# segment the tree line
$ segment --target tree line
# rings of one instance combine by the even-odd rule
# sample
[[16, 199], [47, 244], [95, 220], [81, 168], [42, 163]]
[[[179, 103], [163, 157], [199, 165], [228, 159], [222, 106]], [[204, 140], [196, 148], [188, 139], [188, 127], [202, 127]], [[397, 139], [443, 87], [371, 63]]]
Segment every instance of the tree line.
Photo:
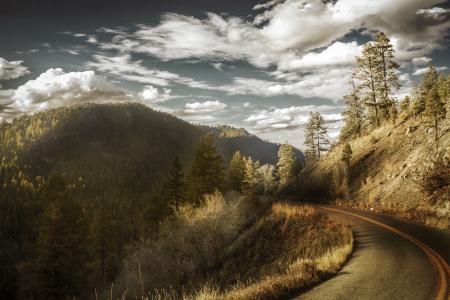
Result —
[[[339, 142], [344, 143], [354, 138], [364, 135], [377, 128], [386, 122], [391, 122], [395, 126], [400, 113], [406, 118], [412, 117], [420, 121], [422, 125], [434, 131], [434, 139], [437, 143], [440, 133], [440, 125], [447, 115], [449, 110], [450, 80], [450, 75], [446, 77], [443, 73], [439, 74], [434, 66], [430, 63], [420, 83], [415, 86], [411, 94], [399, 101], [395, 94], [400, 87], [399, 78], [399, 70], [400, 66], [396, 59], [394, 48], [388, 36], [380, 31], [376, 36], [375, 41], [368, 42], [363, 47], [362, 53], [356, 59], [356, 66], [350, 81], [350, 92], [344, 96], [345, 109], [343, 113], [344, 123], [340, 131]], [[326, 123], [321, 114], [317, 112], [311, 112], [304, 133], [305, 156], [310, 163], [321, 159], [322, 153], [330, 149], [331, 144], [327, 134]], [[342, 160], [347, 163], [351, 152], [350, 145], [346, 145]]]
[[439, 124], [445, 119], [448, 108], [448, 100], [450, 88], [450, 77], [438, 73], [435, 67], [430, 63], [420, 83], [414, 87], [412, 95], [406, 96], [400, 101], [396, 98], [395, 93], [400, 87], [399, 78], [399, 64], [396, 60], [394, 48], [388, 36], [382, 32], [376, 35], [376, 40], [365, 44], [362, 53], [356, 60], [356, 68], [350, 81], [351, 91], [344, 98], [346, 109], [344, 113], [344, 125], [340, 133], [340, 142], [363, 135], [378, 127], [384, 122], [389, 121], [396, 125], [399, 114], [403, 113], [406, 118], [413, 117], [419, 119], [424, 126], [433, 128], [435, 141], [439, 138]]

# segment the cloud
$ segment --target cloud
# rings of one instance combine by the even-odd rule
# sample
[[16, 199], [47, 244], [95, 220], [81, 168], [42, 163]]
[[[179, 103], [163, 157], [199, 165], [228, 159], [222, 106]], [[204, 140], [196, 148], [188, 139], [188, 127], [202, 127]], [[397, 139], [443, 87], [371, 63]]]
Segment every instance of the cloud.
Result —
[[[360, 0], [356, 2], [352, 0], [324, 1], [320, 0], [273, 0], [256, 5], [257, 15], [251, 19], [207, 13], [204, 18], [200, 18], [173, 13], [164, 14], [158, 24], [141, 24], [128, 31], [120, 29], [100, 29], [111, 36], [110, 41], [98, 43], [101, 49], [118, 51], [118, 57], [130, 59], [130, 54], [136, 53], [149, 55], [165, 61], [173, 60], [206, 61], [220, 71], [223, 67], [223, 61], [245, 61], [258, 68], [276, 67], [269, 75], [275, 80], [267, 80], [237, 77], [229, 84], [218, 86], [184, 77], [163, 78], [158, 72], [140, 71], [120, 72], [123, 79], [161, 86], [168, 85], [174, 82], [194, 88], [222, 91], [232, 95], [253, 95], [269, 97], [275, 95], [294, 95], [302, 97], [316, 97], [337, 100], [347, 92], [347, 82], [355, 63], [355, 58], [361, 51], [361, 46], [355, 41], [344, 42], [343, 38], [352, 33], [356, 36], [367, 35], [374, 36], [375, 32], [381, 30], [390, 35], [399, 60], [403, 62], [403, 67], [417, 57], [427, 60], [427, 55], [439, 47], [450, 27], [450, 21], [447, 10], [435, 6], [443, 0], [378, 0]], [[113, 71], [120, 65], [117, 58], [109, 69]], [[423, 63], [417, 58], [412, 64], [419, 65]], [[129, 63], [141, 65], [141, 61]], [[439, 14], [439, 18], [431, 17]]]
[[207, 89], [219, 89], [202, 81], [197, 81], [191, 78], [180, 76], [174, 73], [144, 66], [142, 60], [133, 61], [130, 54], [126, 54], [115, 56], [110, 56], [99, 54], [93, 55], [94, 60], [86, 63], [86, 68], [93, 69], [106, 74], [109, 76], [113, 75], [123, 80], [159, 86], [168, 86], [174, 83], [176, 83], [188, 86], [192, 88]]
[[293, 106], [286, 108], [273, 108], [266, 110], [258, 110], [244, 120], [244, 122], [250, 125], [255, 132], [261, 133], [284, 130], [295, 130], [305, 125], [308, 120], [310, 111], [317, 111], [321, 112], [326, 122], [331, 124], [343, 120], [341, 115], [334, 106], [319, 106], [309, 105], [307, 106]]
[[186, 103], [184, 108], [181, 113], [189, 115], [194, 114], [208, 114], [217, 113], [215, 112], [223, 111], [227, 106], [226, 104], [216, 100], [214, 101], [197, 102], [191, 103]]
[[30, 73], [28, 67], [22, 66], [23, 61], [8, 61], [4, 58], [0, 58], [0, 80], [7, 80], [16, 79], [24, 76]]
[[[415, 70], [412, 74], [413, 75], [422, 75], [426, 73], [428, 68], [426, 67], [422, 68], [420, 68]], [[440, 67], [436, 67], [436, 71], [441, 72], [439, 71], [443, 71], [449, 68], [446, 66], [442, 66]]]
[[223, 71], [223, 67], [224, 67], [223, 63], [222, 63], [216, 62], [218, 63], [211, 63], [211, 64], [215, 69], [219, 71]]
[[304, 75], [295, 74], [296, 80], [285, 82], [281, 82], [239, 77], [234, 78], [233, 83], [220, 86], [219, 88], [231, 95], [247, 95], [247, 94], [267, 97], [283, 95], [288, 95], [299, 96], [305, 98], [319, 98], [328, 99], [338, 102], [348, 90], [348, 82], [352, 73], [352, 68], [337, 68], [335, 69], [320, 69], [308, 73]]
[[143, 88], [143, 90], [139, 94], [139, 98], [145, 103], [153, 103], [164, 102], [168, 100], [173, 98], [172, 94], [171, 96], [171, 91], [172, 90], [164, 88], [162, 94], [158, 89], [158, 88], [148, 85]]
[[434, 8], [426, 9], [419, 9], [417, 12], [417, 14], [426, 15], [433, 16], [431, 17], [437, 18], [442, 15], [443, 15], [447, 14], [450, 10], [439, 7], [432, 7]]
[[308, 70], [333, 66], [344, 66], [353, 65], [355, 62], [355, 58], [361, 54], [362, 46], [357, 44], [355, 41], [349, 43], [339, 42], [333, 42], [333, 44], [319, 52], [310, 52], [300, 57], [293, 57], [285, 56], [279, 64], [279, 70]]
[[411, 62], [412, 62], [413, 65], [423, 65], [427, 64], [432, 61], [432, 58], [424, 56], [422, 57], [417, 57], [413, 58]]
[[[262, 11], [250, 22], [238, 17], [225, 17], [209, 12], [204, 19], [172, 13], [163, 15], [161, 22], [155, 26], [140, 24], [134, 32], [118, 31], [110, 42], [100, 44], [105, 49], [115, 49], [121, 52], [129, 52], [146, 53], [164, 60], [193, 58], [203, 60], [227, 61], [232, 60], [245, 60], [258, 67], [266, 67], [280, 62], [284, 56], [294, 54], [299, 57], [315, 49], [329, 46], [351, 32], [360, 31], [370, 34], [381, 29], [393, 37], [398, 52], [406, 59], [410, 59], [420, 53], [423, 55], [438, 47], [450, 26], [447, 10], [434, 6], [443, 0], [381, 0], [377, 1], [367, 0], [341, 0], [334, 2], [318, 0], [288, 0], [284, 1], [272, 1], [257, 5], [254, 8]], [[438, 19], [428, 17], [438, 15]]]
[[84, 101], [93, 101], [111, 99], [117, 96], [125, 96], [124, 92], [107, 82], [105, 78], [97, 75], [93, 71], [77, 72], [65, 72], [59, 68], [47, 70], [34, 80], [30, 80], [16, 89], [11, 97], [12, 102], [9, 106], [13, 109], [20, 112], [32, 112], [72, 103]]
[[109, 75], [115, 75], [120, 78], [125, 80], [161, 86], [165, 86], [169, 85], [169, 82], [178, 79], [178, 75], [173, 73], [156, 69], [151, 69], [143, 66], [141, 60], [133, 61], [132, 62], [131, 55], [128, 54], [116, 56], [109, 56], [98, 54], [93, 56], [94, 60], [86, 64], [87, 68], [95, 69], [100, 72], [106, 73]]

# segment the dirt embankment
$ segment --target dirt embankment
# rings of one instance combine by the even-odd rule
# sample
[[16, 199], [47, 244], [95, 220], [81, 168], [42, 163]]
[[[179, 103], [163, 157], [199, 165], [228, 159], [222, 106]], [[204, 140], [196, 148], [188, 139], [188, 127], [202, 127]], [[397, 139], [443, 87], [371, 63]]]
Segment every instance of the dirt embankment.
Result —
[[[349, 142], [353, 152], [348, 172], [341, 161], [341, 157], [343, 145], [336, 146], [327, 156], [313, 168], [310, 174], [316, 182], [325, 181], [328, 186], [332, 186], [329, 196], [341, 204], [389, 213], [416, 220], [426, 224], [448, 229], [450, 217], [450, 184], [449, 180], [450, 168], [450, 120], [444, 121], [440, 128], [437, 151], [434, 139], [434, 133], [424, 127], [419, 120], [413, 118], [401, 121], [395, 126], [390, 122], [364, 136], [355, 139]], [[433, 171], [436, 167], [436, 160], [440, 166], [440, 172], [437, 176]], [[312, 190], [321, 190], [316, 185]], [[435, 187], [436, 180], [440, 181]]]

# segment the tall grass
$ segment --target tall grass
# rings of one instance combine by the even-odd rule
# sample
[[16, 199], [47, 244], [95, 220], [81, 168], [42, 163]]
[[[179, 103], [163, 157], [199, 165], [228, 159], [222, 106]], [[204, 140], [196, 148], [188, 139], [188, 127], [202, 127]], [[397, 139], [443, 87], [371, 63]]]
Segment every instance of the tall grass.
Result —
[[337, 272], [352, 251], [353, 241], [351, 230], [347, 227], [332, 222], [319, 213], [312, 206], [275, 203], [259, 218], [253, 219], [253, 223], [248, 223], [248, 213], [241, 211], [245, 207], [253, 209], [262, 205], [250, 205], [242, 203], [257, 201], [252, 198], [235, 201], [225, 200], [221, 194], [217, 193], [206, 197], [201, 207], [184, 206], [174, 217], [163, 224], [160, 235], [154, 241], [148, 241], [136, 249], [125, 264], [121, 279], [117, 284], [115, 299], [139, 299], [143, 300], [176, 299], [194, 300], [217, 299], [273, 299], [288, 296], [297, 290], [319, 281], [323, 276]]

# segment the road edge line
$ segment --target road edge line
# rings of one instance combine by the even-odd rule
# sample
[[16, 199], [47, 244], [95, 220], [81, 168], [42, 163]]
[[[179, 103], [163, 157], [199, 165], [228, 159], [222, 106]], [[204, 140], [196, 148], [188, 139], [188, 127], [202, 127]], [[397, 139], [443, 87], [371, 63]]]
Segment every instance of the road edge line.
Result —
[[377, 225], [381, 227], [397, 234], [408, 240], [420, 248], [427, 256], [432, 263], [433, 266], [439, 275], [439, 280], [435, 298], [437, 300], [447, 300], [448, 284], [447, 276], [450, 273], [448, 264], [442, 257], [431, 248], [419, 240], [408, 234], [402, 231], [384, 223], [380, 222], [364, 216], [359, 215], [355, 213], [348, 212], [337, 209], [321, 206], [317, 205], [317, 207], [324, 209], [346, 214], [356, 217]]

